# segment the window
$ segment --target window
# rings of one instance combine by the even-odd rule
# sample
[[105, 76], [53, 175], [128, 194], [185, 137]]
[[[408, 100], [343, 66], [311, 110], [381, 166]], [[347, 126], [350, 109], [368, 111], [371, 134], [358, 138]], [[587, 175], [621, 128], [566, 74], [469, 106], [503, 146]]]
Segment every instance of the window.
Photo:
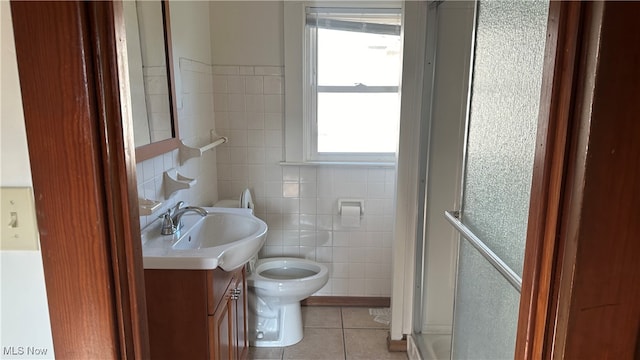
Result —
[[[304, 44], [300, 78], [303, 105], [300, 110], [303, 123], [302, 131], [304, 156], [301, 161], [358, 162], [394, 162], [397, 145], [400, 111], [399, 83], [401, 78], [402, 52], [401, 25], [401, 8], [308, 7], [304, 8], [304, 33], [299, 40]], [[296, 92], [295, 83], [291, 81], [290, 73], [285, 73], [285, 80], [295, 88], [287, 87], [287, 102], [291, 101], [290, 92]], [[285, 38], [285, 52], [291, 53], [289, 44]], [[285, 71], [291, 68], [285, 55]], [[287, 127], [287, 138], [294, 138]], [[287, 126], [292, 114], [288, 112]]]

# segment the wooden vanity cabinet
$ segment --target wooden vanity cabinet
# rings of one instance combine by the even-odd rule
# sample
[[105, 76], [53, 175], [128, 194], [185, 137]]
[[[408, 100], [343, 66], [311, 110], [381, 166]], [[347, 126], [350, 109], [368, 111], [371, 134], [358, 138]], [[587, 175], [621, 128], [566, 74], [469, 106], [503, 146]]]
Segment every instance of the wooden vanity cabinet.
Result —
[[247, 333], [246, 306], [246, 284], [242, 278], [236, 277], [229, 283], [228, 292], [229, 296], [226, 296], [220, 301], [212, 315], [208, 317], [209, 321], [209, 343], [212, 344], [213, 353], [210, 359], [245, 359], [248, 348]]
[[242, 268], [232, 272], [226, 272], [220, 269], [210, 270], [167, 270], [145, 269], [145, 282], [151, 354], [151, 359], [247, 359], [248, 349], [247, 326], [247, 306], [245, 270]]

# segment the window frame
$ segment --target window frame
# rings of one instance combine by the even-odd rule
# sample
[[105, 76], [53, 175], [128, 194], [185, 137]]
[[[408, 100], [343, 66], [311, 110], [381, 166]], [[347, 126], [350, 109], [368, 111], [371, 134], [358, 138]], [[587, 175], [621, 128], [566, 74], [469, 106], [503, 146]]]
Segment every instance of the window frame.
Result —
[[[338, 4], [334, 2], [284, 2], [285, 36], [285, 163], [320, 164], [338, 164], [395, 166], [397, 158], [397, 151], [385, 153], [381, 152], [356, 153], [346, 152], [318, 152], [317, 90], [315, 74], [312, 70], [317, 69], [317, 57], [315, 51], [316, 35], [307, 24], [307, 8], [333, 8], [392, 9], [399, 11], [402, 17], [403, 5], [400, 1], [390, 2], [342, 2]], [[364, 91], [355, 91], [357, 86], [329, 86], [320, 88], [331, 91], [353, 89], [349, 92], [381, 92], [390, 88], [396, 88], [394, 92], [400, 94], [401, 85], [396, 86], [370, 86]]]

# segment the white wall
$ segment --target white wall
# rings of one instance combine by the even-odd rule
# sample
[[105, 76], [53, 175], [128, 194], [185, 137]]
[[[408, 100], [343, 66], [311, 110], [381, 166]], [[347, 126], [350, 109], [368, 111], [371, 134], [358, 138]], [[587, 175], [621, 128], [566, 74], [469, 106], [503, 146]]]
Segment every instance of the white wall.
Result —
[[283, 54], [283, 1], [212, 1], [211, 6], [211, 26], [212, 42], [214, 50], [212, 55], [214, 63], [219, 65], [280, 66], [284, 65]]
[[393, 255], [391, 311], [390, 336], [391, 340], [401, 340], [404, 334], [410, 332], [413, 306], [413, 296], [415, 271], [414, 264], [416, 243], [415, 239], [416, 229], [420, 221], [418, 214], [420, 168], [419, 163], [422, 119], [423, 99], [423, 79], [425, 75], [424, 63], [426, 35], [427, 2], [407, 2], [404, 6], [403, 18], [404, 26], [401, 118], [399, 132], [400, 141], [398, 151], [396, 206]]
[[[256, 205], [256, 214], [267, 222], [269, 229], [268, 238], [260, 256], [291, 256], [308, 258], [329, 265], [330, 281], [315, 295], [336, 296], [391, 296], [391, 253], [394, 207], [395, 169], [364, 167], [322, 167], [279, 165], [283, 158], [284, 71], [282, 54], [283, 38], [283, 2], [267, 1], [258, 3], [236, 2], [211, 2], [212, 26], [212, 48], [214, 64], [214, 106], [217, 129], [220, 134], [229, 136], [230, 142], [217, 149], [218, 163], [218, 187], [220, 198], [238, 198], [245, 186], [253, 189]], [[365, 200], [365, 214], [359, 228], [343, 228], [337, 213], [338, 198], [361, 198]]]
[[[257, 216], [265, 220], [269, 227], [267, 240], [260, 256], [288, 256], [301, 257], [327, 264], [331, 270], [330, 281], [316, 295], [355, 296], [390, 296], [392, 228], [395, 173], [393, 169], [375, 168], [291, 166], [279, 165], [283, 158], [283, 67], [261, 66], [225, 66], [215, 65], [214, 70], [214, 92], [216, 128], [220, 133], [229, 136], [230, 142], [217, 149], [219, 193], [221, 198], [237, 199], [244, 188], [251, 188], [255, 198]], [[360, 198], [365, 200], [365, 214], [359, 228], [343, 228], [337, 213], [338, 198]]]
[[[37, 359], [54, 358], [53, 347], [44, 279], [42, 260], [40, 251], [0, 251], [0, 262], [1, 283], [0, 292], [0, 355], [1, 359], [25, 358], [25, 355], [7, 355], [13, 353], [18, 354], [21, 350], [26, 353], [28, 346], [46, 350], [46, 355], [28, 357]], [[0, 98], [0, 186], [17, 187], [32, 187], [31, 175], [17, 66], [11, 16], [9, 2], [1, 1], [0, 8], [1, 79]]]
[[[170, 3], [171, 29], [178, 109], [179, 135], [188, 144], [198, 144], [209, 139], [209, 131], [215, 128], [212, 94], [213, 90], [209, 3], [200, 1], [178, 1]], [[164, 202], [161, 211], [149, 216], [140, 216], [141, 228], [155, 220], [160, 213], [180, 200], [192, 205], [210, 206], [218, 199], [216, 157], [215, 150], [205, 152], [202, 157], [188, 160], [185, 164], [180, 164], [176, 150], [137, 164], [138, 193], [140, 197]], [[193, 188], [179, 191], [166, 198], [163, 189], [163, 172], [173, 168], [183, 175], [198, 180]]]

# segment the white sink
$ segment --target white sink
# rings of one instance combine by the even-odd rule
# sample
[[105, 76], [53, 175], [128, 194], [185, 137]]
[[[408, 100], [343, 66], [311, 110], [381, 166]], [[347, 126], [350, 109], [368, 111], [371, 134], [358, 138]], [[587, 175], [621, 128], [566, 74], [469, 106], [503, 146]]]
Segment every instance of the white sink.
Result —
[[214, 269], [219, 266], [226, 271], [231, 271], [242, 266], [258, 252], [266, 240], [267, 226], [263, 221], [253, 215], [250, 209], [204, 207], [208, 214], [204, 217], [194, 212], [186, 213], [182, 218], [184, 226], [180, 231], [173, 235], [160, 235], [161, 221], [157, 221], [142, 232], [143, 263], [145, 269]]

